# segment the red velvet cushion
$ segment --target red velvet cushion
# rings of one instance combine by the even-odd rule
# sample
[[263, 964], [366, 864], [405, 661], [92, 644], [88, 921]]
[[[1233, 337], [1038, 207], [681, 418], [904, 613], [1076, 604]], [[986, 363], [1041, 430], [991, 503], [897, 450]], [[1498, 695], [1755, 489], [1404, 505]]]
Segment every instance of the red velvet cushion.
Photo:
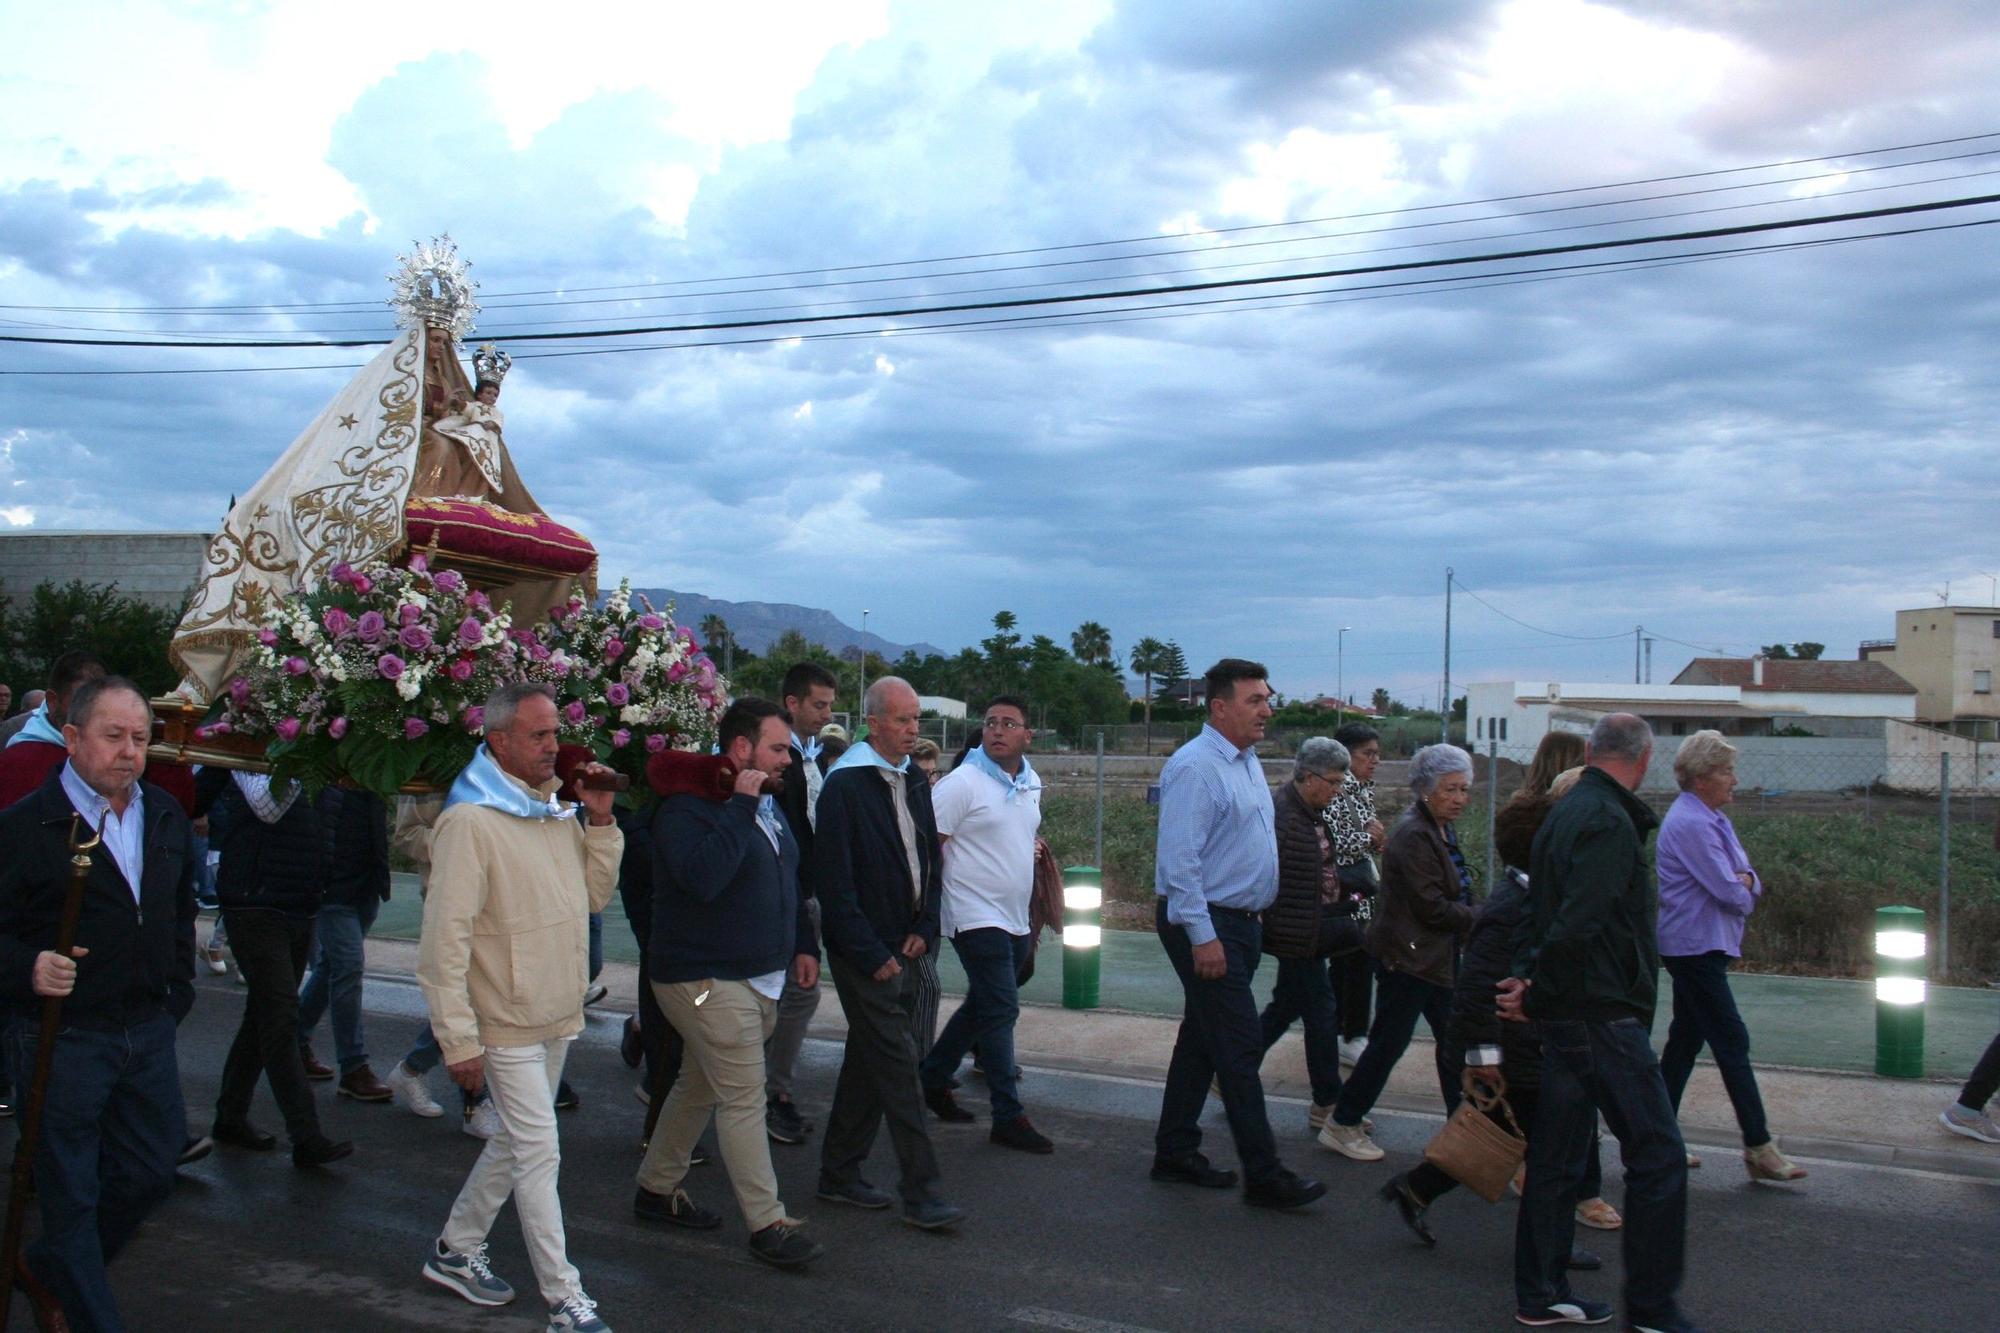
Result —
[[428, 548], [435, 538], [440, 564], [449, 567], [449, 556], [458, 555], [571, 575], [585, 573], [597, 559], [594, 547], [584, 536], [544, 515], [515, 513], [475, 500], [413, 497], [406, 504], [406, 538], [411, 551]]

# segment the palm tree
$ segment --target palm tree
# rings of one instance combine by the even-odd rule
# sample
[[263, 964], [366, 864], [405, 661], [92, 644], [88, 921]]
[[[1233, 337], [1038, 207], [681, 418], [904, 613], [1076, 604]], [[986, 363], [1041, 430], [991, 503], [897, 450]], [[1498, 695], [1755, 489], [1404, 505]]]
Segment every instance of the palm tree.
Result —
[[1110, 633], [1107, 628], [1094, 621], [1085, 621], [1072, 633], [1072, 651], [1077, 660], [1086, 665], [1110, 664], [1115, 661]]
[[1371, 695], [1371, 710], [1378, 716], [1387, 715], [1391, 700], [1389, 692], [1384, 688], [1377, 687]]
[[733, 667], [733, 636], [725, 620], [720, 614], [711, 612], [702, 619], [700, 627], [707, 654], [713, 659], [720, 655], [724, 660], [723, 669], [726, 676]]
[[1154, 675], [1165, 670], [1169, 662], [1167, 645], [1147, 635], [1133, 646], [1130, 658], [1131, 669], [1144, 677], [1144, 711], [1146, 730], [1146, 752], [1150, 755], [1150, 729], [1153, 694], [1152, 682]]

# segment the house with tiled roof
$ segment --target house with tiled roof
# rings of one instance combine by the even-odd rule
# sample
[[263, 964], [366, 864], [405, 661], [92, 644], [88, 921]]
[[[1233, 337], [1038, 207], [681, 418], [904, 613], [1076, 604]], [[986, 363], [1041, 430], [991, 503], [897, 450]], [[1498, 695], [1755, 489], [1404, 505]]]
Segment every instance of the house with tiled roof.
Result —
[[1820, 717], [1846, 717], [1912, 719], [1917, 717], [1917, 688], [1879, 660], [1821, 660], [1758, 658], [1695, 657], [1672, 681], [1675, 686], [1736, 686], [1745, 705], [1775, 714], [1802, 713]]

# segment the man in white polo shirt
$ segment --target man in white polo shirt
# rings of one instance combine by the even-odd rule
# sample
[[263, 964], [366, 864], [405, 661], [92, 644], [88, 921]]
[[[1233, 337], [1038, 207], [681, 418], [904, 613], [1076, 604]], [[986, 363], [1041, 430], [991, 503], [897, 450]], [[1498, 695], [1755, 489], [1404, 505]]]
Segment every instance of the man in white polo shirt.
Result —
[[994, 698], [984, 714], [982, 741], [933, 791], [933, 803], [943, 848], [941, 934], [950, 938], [968, 978], [968, 996], [944, 1028], [920, 1067], [927, 1105], [942, 1121], [967, 1124], [975, 1118], [953, 1098], [949, 1084], [967, 1051], [976, 1049], [987, 1080], [993, 1116], [990, 1141], [1003, 1146], [1046, 1155], [1055, 1145], [1031, 1125], [1017, 1097], [1013, 1032], [1019, 1011], [1018, 977], [1030, 954], [1029, 912], [1040, 811], [1041, 783], [1025, 756], [1032, 739], [1025, 703], [1011, 695]]

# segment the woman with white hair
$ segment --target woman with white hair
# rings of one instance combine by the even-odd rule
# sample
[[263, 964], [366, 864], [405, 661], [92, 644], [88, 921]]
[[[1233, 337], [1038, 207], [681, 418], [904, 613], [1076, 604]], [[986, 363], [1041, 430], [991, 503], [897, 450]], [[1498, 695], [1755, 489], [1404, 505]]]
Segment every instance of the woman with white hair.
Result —
[[1411, 762], [1410, 783], [1415, 799], [1390, 835], [1385, 852], [1381, 893], [1366, 943], [1379, 964], [1376, 1012], [1366, 1045], [1317, 1140], [1324, 1146], [1356, 1161], [1378, 1161], [1385, 1153], [1369, 1138], [1364, 1120], [1412, 1038], [1419, 1015], [1427, 1022], [1435, 1041], [1439, 1082], [1447, 1114], [1456, 1107], [1460, 1094], [1447, 1050], [1451, 1001], [1461, 945], [1472, 924], [1471, 877], [1452, 827], [1470, 803], [1473, 773], [1471, 758], [1460, 748], [1442, 743], [1421, 749]]
[[[1674, 759], [1674, 773], [1681, 792], [1665, 816], [1657, 836], [1656, 865], [1659, 892], [1658, 949], [1673, 986], [1673, 1014], [1660, 1066], [1676, 1112], [1697, 1055], [1705, 1043], [1711, 1050], [1742, 1131], [1746, 1169], [1754, 1181], [1792, 1181], [1808, 1174], [1780, 1153], [1771, 1136], [1749, 1054], [1749, 1038], [1728, 983], [1728, 968], [1739, 957], [1746, 923], [1764, 888], [1723, 809], [1734, 798], [1736, 749], [1715, 730], [1701, 730], [1684, 739]], [[1700, 1160], [1689, 1153], [1690, 1167]]]

